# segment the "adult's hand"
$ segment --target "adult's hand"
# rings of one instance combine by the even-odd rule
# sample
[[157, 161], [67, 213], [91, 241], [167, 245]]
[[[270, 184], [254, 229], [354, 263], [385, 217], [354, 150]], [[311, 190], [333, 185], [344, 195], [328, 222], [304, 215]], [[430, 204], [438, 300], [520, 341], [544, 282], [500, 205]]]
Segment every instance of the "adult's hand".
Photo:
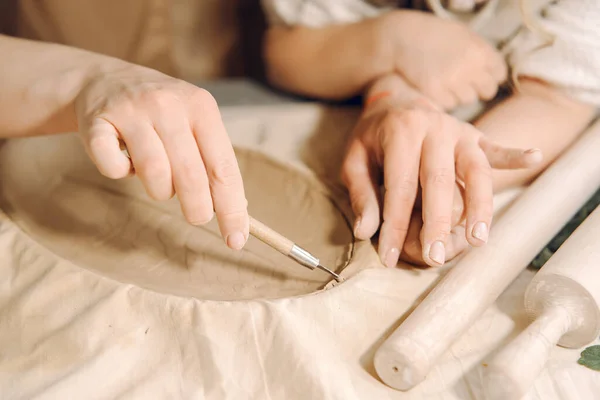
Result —
[[[166, 200], [177, 194], [185, 218], [193, 225], [208, 223], [216, 212], [221, 234], [230, 248], [241, 249], [247, 241], [249, 229], [247, 206], [242, 179], [231, 142], [224, 127], [216, 101], [207, 91], [154, 70], [123, 62], [116, 62], [113, 67], [91, 75], [75, 98], [75, 110], [80, 134], [88, 154], [102, 174], [113, 179], [123, 178], [133, 173], [139, 177], [150, 197], [157, 200]], [[131, 159], [121, 153], [120, 141], [125, 143]]]
[[[461, 182], [465, 187], [464, 205], [466, 220], [465, 238], [471, 245], [478, 246], [486, 242], [492, 218], [493, 202], [492, 168], [504, 169], [525, 168], [541, 161], [541, 153], [534, 149], [527, 150], [506, 148], [492, 142], [470, 124], [462, 122], [447, 114], [426, 98], [418, 96], [406, 102], [387, 98], [366, 108], [353, 132], [342, 168], [342, 179], [347, 187], [356, 217], [355, 234], [359, 239], [367, 239], [374, 235], [380, 225], [380, 214], [383, 218], [379, 239], [379, 255], [385, 265], [392, 266], [396, 264], [407, 236], [419, 188], [422, 190], [422, 228], [420, 235], [422, 261], [431, 266], [442, 265], [447, 259], [448, 241], [452, 232], [456, 182]], [[379, 195], [379, 186], [382, 182], [385, 189], [382, 202]]]

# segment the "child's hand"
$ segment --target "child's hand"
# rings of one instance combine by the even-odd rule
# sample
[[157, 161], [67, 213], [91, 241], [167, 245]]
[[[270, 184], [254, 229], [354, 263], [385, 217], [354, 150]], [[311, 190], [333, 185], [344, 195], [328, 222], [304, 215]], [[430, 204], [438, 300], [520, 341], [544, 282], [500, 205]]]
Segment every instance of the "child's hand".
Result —
[[428, 13], [404, 10], [399, 10], [382, 15], [384, 38], [391, 46], [389, 50], [393, 55], [393, 69], [401, 75], [418, 90], [437, 104], [448, 110], [460, 105], [473, 103], [479, 99], [488, 100], [494, 97], [500, 84], [506, 79], [507, 69], [504, 59], [493, 47], [462, 23], [444, 19]]
[[[469, 246], [465, 233], [464, 194], [464, 188], [457, 182], [455, 185], [451, 224], [452, 228], [444, 244], [446, 252], [446, 261], [449, 261], [462, 254]], [[422, 255], [422, 248], [421, 240], [423, 232], [423, 225], [422, 212], [419, 198], [417, 198], [402, 251], [399, 258], [414, 265], [426, 265]]]
[[[184, 215], [191, 224], [204, 224], [211, 220], [215, 211], [222, 235], [229, 247], [240, 250], [248, 238], [249, 220], [243, 183], [232, 145], [226, 131], [215, 99], [205, 90], [153, 70], [119, 61], [115, 68], [94, 74], [75, 99], [75, 107], [79, 128], [86, 150], [101, 173], [110, 178], [117, 179], [125, 177], [133, 171], [143, 183], [148, 194], [154, 199], [165, 200], [177, 194]], [[132, 163], [120, 150], [119, 140], [124, 142], [131, 157]]]
[[422, 234], [422, 258], [429, 266], [442, 265], [448, 257], [446, 247], [452, 228], [453, 200], [456, 180], [465, 184], [466, 229], [465, 237], [470, 244], [477, 246], [486, 242], [493, 211], [493, 194], [491, 168], [524, 168], [539, 162], [542, 154], [536, 150], [508, 149], [492, 143], [470, 124], [462, 122], [448, 115], [423, 97], [407, 103], [380, 102], [366, 109], [353, 132], [342, 169], [342, 178], [349, 191], [352, 206], [356, 216], [355, 235], [361, 239], [367, 239], [376, 232], [380, 224], [379, 186], [382, 182], [385, 188], [379, 243], [379, 256], [386, 266], [395, 266], [405, 241], [419, 186], [422, 190], [423, 229]]

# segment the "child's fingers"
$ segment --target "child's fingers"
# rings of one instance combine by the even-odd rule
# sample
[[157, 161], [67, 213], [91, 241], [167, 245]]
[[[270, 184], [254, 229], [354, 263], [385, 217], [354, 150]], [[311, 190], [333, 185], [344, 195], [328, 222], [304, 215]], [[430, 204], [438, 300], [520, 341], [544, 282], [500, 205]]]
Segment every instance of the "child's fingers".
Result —
[[497, 85], [502, 83], [506, 81], [508, 74], [508, 67], [504, 56], [493, 48], [489, 48], [488, 57], [488, 70], [491, 75], [495, 81]]
[[451, 220], [452, 227], [459, 225], [464, 220], [465, 216], [465, 205], [464, 207], [465, 199], [464, 188], [459, 184], [457, 183], [455, 184], [454, 195], [452, 213], [452, 222]]
[[396, 264], [405, 240], [418, 189], [418, 175], [422, 141], [427, 128], [429, 115], [425, 112], [417, 111], [408, 111], [399, 115], [392, 115], [389, 120], [381, 145], [383, 152], [384, 183], [385, 191], [383, 209], [383, 220], [379, 240], [379, 254], [382, 261], [386, 266], [392, 266]]
[[368, 239], [374, 235], [379, 226], [379, 219], [380, 211], [378, 197], [378, 183], [375, 175], [376, 171], [371, 162], [367, 150], [359, 140], [353, 140], [348, 148], [342, 167], [341, 178], [343, 182], [348, 190], [352, 208], [356, 217], [354, 228], [354, 233], [357, 238], [364, 240]]
[[[423, 147], [420, 175], [420, 179], [423, 190], [423, 206], [422, 210], [424, 223], [423, 232], [423, 258], [428, 265], [435, 266], [443, 265], [446, 259], [446, 252], [445, 245], [446, 239], [451, 230], [452, 214], [455, 180], [454, 142], [452, 132], [443, 132], [428, 135], [424, 142]], [[448, 129], [458, 129], [453, 125]]]
[[[534, 148], [525, 150], [521, 149], [507, 148], [493, 142], [488, 139], [482, 135], [479, 141], [479, 146], [483, 151], [493, 169], [508, 169], [529, 168], [538, 164], [542, 161], [542, 154], [541, 150]], [[469, 125], [469, 129], [474, 133], [481, 134], [475, 128]]]
[[[406, 241], [401, 255], [401, 259], [412, 264], [422, 266], [426, 265], [422, 257], [422, 249], [420, 236], [422, 236], [422, 221], [420, 213], [414, 213], [412, 217]], [[452, 230], [445, 243], [446, 253], [446, 259], [451, 260], [458, 256], [468, 248], [468, 244], [465, 238], [465, 230], [464, 225], [456, 225]]]
[[479, 98], [478, 92], [472, 87], [468, 85], [461, 85], [458, 89], [454, 90], [454, 94], [457, 99], [458, 97], [459, 104], [464, 105], [468, 105], [476, 103]]
[[130, 159], [121, 151], [119, 140], [120, 135], [114, 125], [102, 118], [95, 118], [88, 129], [82, 129], [82, 137], [86, 151], [102, 175], [112, 179], [120, 179], [129, 176], [132, 172], [132, 165]]
[[459, 178], [465, 183], [466, 233], [466, 238], [469, 243], [474, 246], [481, 246], [487, 242], [493, 214], [493, 190], [491, 168], [482, 150], [474, 143], [469, 141], [462, 144], [457, 148], [457, 156], [456, 171]]
[[449, 9], [455, 12], [469, 12], [473, 10], [475, 6], [475, 0], [448, 0], [448, 9]]
[[401, 259], [412, 264], [419, 265], [426, 265], [422, 257], [422, 249], [420, 237], [423, 225], [422, 216], [421, 212], [413, 212], [406, 238], [401, 254]]
[[493, 99], [496, 95], [498, 91], [498, 83], [490, 74], [486, 74], [485, 78], [477, 80], [473, 85], [479, 96], [483, 100], [489, 100]]

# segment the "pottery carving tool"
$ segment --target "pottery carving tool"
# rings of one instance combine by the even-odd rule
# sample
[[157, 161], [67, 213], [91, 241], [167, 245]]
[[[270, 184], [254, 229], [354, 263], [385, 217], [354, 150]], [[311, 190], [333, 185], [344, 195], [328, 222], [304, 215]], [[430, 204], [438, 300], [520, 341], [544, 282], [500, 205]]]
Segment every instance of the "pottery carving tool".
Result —
[[250, 217], [250, 234], [284, 255], [292, 259], [301, 265], [311, 270], [317, 268], [333, 276], [339, 283], [341, 280], [340, 276], [331, 270], [321, 265], [320, 260], [307, 251], [300, 247], [290, 240], [252, 217]]
[[593, 195], [600, 182], [600, 123], [596, 123], [567, 151], [523, 192], [491, 229], [488, 243], [467, 253], [459, 263], [451, 269], [399, 327], [376, 352], [374, 360], [375, 369], [383, 382], [396, 389], [408, 390], [422, 382], [442, 355], [476, 320], [497, 298], [589, 198]]
[[[250, 216], [250, 234], [284, 255], [292, 259], [302, 266], [312, 270], [319, 269], [333, 276], [336, 281], [341, 282], [340, 276], [336, 273], [320, 264], [320, 260], [310, 253], [282, 235]], [[119, 140], [121, 152], [130, 159], [130, 155], [124, 142]]]
[[594, 341], [600, 333], [600, 208], [597, 208], [574, 232], [535, 276], [528, 286], [525, 295], [525, 308], [528, 315], [533, 321], [530, 325], [495, 356], [484, 373], [484, 381], [487, 397], [491, 400], [506, 400], [519, 399], [527, 393], [544, 368], [552, 350], [556, 344], [568, 348], [580, 348]]

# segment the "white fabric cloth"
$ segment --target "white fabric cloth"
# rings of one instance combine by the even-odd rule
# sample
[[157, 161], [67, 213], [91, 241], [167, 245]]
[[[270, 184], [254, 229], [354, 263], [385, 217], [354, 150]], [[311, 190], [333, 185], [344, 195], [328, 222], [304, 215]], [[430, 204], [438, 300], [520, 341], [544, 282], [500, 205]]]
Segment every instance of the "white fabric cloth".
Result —
[[[495, 43], [502, 43], [517, 34], [509, 47], [509, 63], [521, 74], [541, 79], [557, 87], [574, 98], [600, 107], [600, 34], [600, 0], [560, 0], [550, 3], [546, 0], [526, 1], [527, 8], [534, 13], [543, 30], [554, 37], [554, 42], [550, 45], [540, 49], [545, 39], [539, 33], [530, 31], [522, 26], [517, 0], [506, 0], [498, 2], [498, 9], [494, 11], [487, 24], [478, 23], [477, 31]], [[311, 27], [319, 27], [335, 23], [349, 23], [377, 16], [390, 11], [390, 7], [378, 7], [364, 0], [262, 0], [263, 6], [271, 24], [277, 24], [290, 26], [299, 25]], [[542, 8], [541, 16], [536, 14]]]
[[513, 66], [519, 74], [536, 77], [555, 85], [573, 97], [581, 101], [600, 106], [600, 1], [594, 0], [562, 0], [548, 6], [544, 11], [544, 17], [540, 19], [540, 27], [546, 32], [553, 37], [553, 43], [545, 47], [541, 35], [530, 31], [524, 31], [511, 46], [513, 50], [511, 60]]
[[[523, 293], [534, 272], [525, 271], [438, 363], [426, 381], [408, 393], [390, 389], [377, 379], [371, 360], [380, 343], [439, 278], [442, 270], [382, 269], [373, 250], [363, 270], [338, 286], [306, 295], [271, 300], [215, 301], [192, 296], [173, 295], [114, 279], [103, 271], [78, 264], [57, 254], [21, 229], [21, 221], [8, 219], [8, 210], [0, 210], [0, 396], [4, 400], [111, 399], [310, 400], [482, 400], [481, 373], [494, 350], [524, 328], [528, 321], [523, 312]], [[262, 150], [281, 162], [289, 162], [303, 171], [329, 176], [340, 157], [346, 135], [355, 122], [355, 112], [306, 106], [223, 109], [224, 121], [235, 145]], [[600, 390], [600, 374], [576, 364], [580, 351], [555, 347], [547, 368], [524, 400], [595, 400]], [[75, 136], [61, 136], [8, 141], [0, 151], [1, 168], [46, 170], [63, 162], [57, 150], [82, 151]], [[83, 196], [88, 189], [94, 198], [94, 183], [56, 173], [47, 185], [63, 182], [78, 188], [72, 195]], [[167, 232], [173, 217], [165, 215], [157, 233], [148, 228], [140, 232], [111, 232], [141, 239]], [[120, 195], [113, 207], [131, 207], [132, 197]], [[186, 238], [175, 238], [183, 246], [193, 241], [191, 229]], [[65, 217], [73, 213], [71, 203], [64, 205]], [[106, 224], [119, 223], [107, 214]], [[21, 187], [31, 187], [31, 183], [23, 180]], [[11, 170], [3, 170], [4, 177], [11, 175]], [[85, 157], [73, 156], [85, 163]]]

